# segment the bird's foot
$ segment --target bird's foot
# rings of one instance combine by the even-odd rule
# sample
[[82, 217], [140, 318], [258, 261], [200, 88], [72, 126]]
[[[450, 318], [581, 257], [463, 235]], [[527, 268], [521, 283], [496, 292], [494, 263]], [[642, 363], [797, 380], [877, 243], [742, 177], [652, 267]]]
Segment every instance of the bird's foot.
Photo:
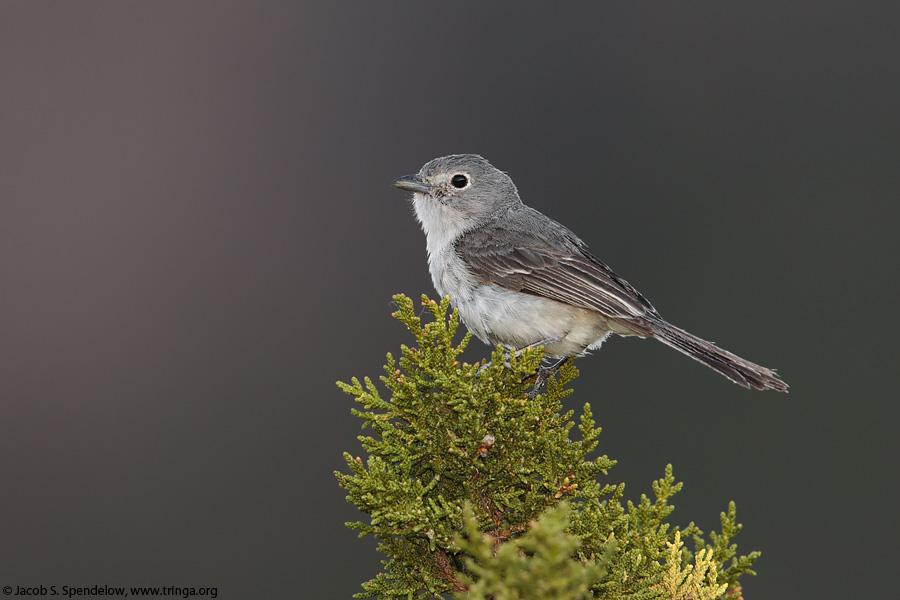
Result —
[[[481, 365], [478, 369], [475, 376], [477, 379], [482, 373], [484, 371], [492, 366], [492, 361], [488, 361]], [[504, 367], [508, 369], [512, 366], [508, 358], [503, 362]]]
[[529, 398], [533, 400], [541, 391], [544, 387], [549, 379], [557, 374], [562, 367], [572, 358], [570, 357], [564, 357], [551, 365], [546, 367], [539, 367], [533, 388], [529, 394]]
[[[517, 357], [521, 357], [523, 353], [527, 350], [533, 349], [538, 347], [542, 347], [546, 348], [546, 346], [560, 341], [563, 338], [547, 338], [523, 347], [513, 349], [513, 354]], [[546, 368], [551, 368], [549, 369], [557, 368], [563, 364], [564, 360], [562, 360], [557, 363]], [[522, 378], [522, 382], [536, 375], [532, 374]], [[540, 367], [537, 374], [539, 375], [544, 368], [545, 367]], [[556, 372], [554, 371], [551, 375]]]

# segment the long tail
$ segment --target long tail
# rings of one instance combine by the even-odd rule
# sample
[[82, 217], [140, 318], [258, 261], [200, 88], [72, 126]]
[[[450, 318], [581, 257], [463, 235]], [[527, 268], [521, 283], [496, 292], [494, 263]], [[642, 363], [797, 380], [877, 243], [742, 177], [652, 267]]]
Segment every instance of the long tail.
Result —
[[709, 367], [741, 386], [763, 390], [769, 389], [786, 392], [788, 386], [774, 371], [741, 358], [662, 320], [651, 322], [654, 337]]

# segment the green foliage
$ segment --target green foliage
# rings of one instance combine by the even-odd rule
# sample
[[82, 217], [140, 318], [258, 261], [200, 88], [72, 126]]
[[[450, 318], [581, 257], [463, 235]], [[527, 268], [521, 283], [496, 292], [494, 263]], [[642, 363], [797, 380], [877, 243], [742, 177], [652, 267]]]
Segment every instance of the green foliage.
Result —
[[[474, 516], [468, 509], [464, 520], [465, 534], [458, 539], [459, 550], [470, 557], [465, 563], [470, 574], [461, 574], [460, 578], [468, 591], [455, 594], [457, 598], [471, 600], [512, 600], [523, 598], [538, 600], [581, 600], [594, 597], [591, 588], [605, 577], [608, 555], [594, 561], [582, 561], [572, 556], [581, 543], [578, 537], [565, 531], [569, 523], [569, 506], [563, 502], [547, 510], [523, 535], [495, 548], [494, 540], [490, 535], [482, 533]], [[608, 554], [613, 553], [618, 546], [610, 544]]]
[[[415, 336], [417, 348], [402, 346], [399, 362], [389, 353], [382, 382], [391, 395], [384, 398], [370, 378], [337, 384], [363, 407], [352, 411], [374, 435], [359, 437], [368, 459], [344, 454], [351, 473], [335, 473], [349, 500], [371, 519], [347, 524], [361, 535], [374, 534], [387, 558], [384, 571], [367, 583], [358, 598], [433, 598], [449, 593], [468, 598], [603, 598], [627, 600], [674, 597], [671, 590], [689, 597], [738, 599], [738, 577], [749, 569], [759, 553], [738, 557], [732, 539], [738, 531], [733, 502], [722, 516], [722, 534], [712, 533], [707, 543], [693, 522], [682, 530], [665, 522], [674, 508], [668, 500], [681, 489], [668, 465], [663, 478], [653, 483], [654, 500], [642, 495], [640, 502], [622, 504], [624, 484], [601, 483], [615, 462], [604, 455], [592, 458], [600, 432], [586, 403], [580, 418], [579, 439], [571, 439], [573, 411], [563, 412], [561, 400], [573, 391], [565, 386], [579, 374], [571, 363], [561, 369], [558, 380], [550, 377], [544, 392], [529, 400], [528, 392], [543, 355], [538, 347], [507, 356], [499, 346], [486, 365], [460, 363], [457, 359], [469, 341], [470, 334], [454, 345], [459, 319], [456, 310], [448, 316], [449, 298], [437, 303], [423, 296], [423, 305], [433, 318], [423, 325], [411, 299], [398, 294], [396, 316]], [[697, 557], [681, 547], [681, 538], [693, 536]]]

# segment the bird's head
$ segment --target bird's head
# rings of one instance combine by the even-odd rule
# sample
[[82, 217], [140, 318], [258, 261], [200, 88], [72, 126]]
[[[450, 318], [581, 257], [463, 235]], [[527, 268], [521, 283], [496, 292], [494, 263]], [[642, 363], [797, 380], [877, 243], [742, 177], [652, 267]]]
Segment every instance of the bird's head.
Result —
[[429, 239], [433, 236], [452, 239], [464, 231], [476, 227], [501, 211], [521, 203], [515, 186], [509, 176], [494, 167], [483, 157], [473, 154], [457, 154], [433, 159], [424, 165], [417, 174], [401, 177], [392, 182], [395, 187], [414, 192], [412, 199], [416, 215]]

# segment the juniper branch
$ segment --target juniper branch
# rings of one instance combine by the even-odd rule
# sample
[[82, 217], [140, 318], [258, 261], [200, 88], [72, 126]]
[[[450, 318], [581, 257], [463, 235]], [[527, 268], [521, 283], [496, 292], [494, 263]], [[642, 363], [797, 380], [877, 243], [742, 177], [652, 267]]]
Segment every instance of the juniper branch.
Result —
[[[749, 574], [759, 552], [737, 557], [733, 538], [739, 531], [733, 502], [722, 516], [722, 532], [710, 534], [708, 543], [692, 522], [682, 529], [667, 522], [674, 508], [669, 501], [682, 489], [669, 464], [662, 478], [652, 484], [653, 498], [623, 503], [625, 484], [609, 481], [609, 470], [617, 463], [604, 455], [595, 456], [600, 432], [588, 403], [582, 409], [575, 439], [574, 411], [564, 411], [562, 403], [579, 371], [570, 361], [531, 399], [527, 389], [543, 358], [541, 347], [507, 354], [498, 346], [484, 365], [460, 362], [459, 357], [471, 338], [469, 333], [454, 343], [460, 320], [446, 298], [439, 303], [422, 296], [427, 319], [424, 323], [411, 299], [398, 294], [394, 316], [407, 327], [417, 342], [414, 347], [402, 346], [399, 359], [388, 353], [381, 382], [386, 394], [369, 378], [338, 384], [360, 406], [352, 411], [372, 433], [358, 437], [368, 458], [344, 456], [350, 473], [335, 473], [349, 500], [369, 517], [347, 525], [362, 535], [375, 535], [386, 557], [385, 570], [363, 586], [358, 598], [429, 598], [453, 592], [467, 597], [520, 598], [581, 597], [617, 599], [661, 598], [673, 588], [708, 597], [738, 598], [740, 575]], [[683, 537], [694, 537], [696, 555], [681, 547]]]

